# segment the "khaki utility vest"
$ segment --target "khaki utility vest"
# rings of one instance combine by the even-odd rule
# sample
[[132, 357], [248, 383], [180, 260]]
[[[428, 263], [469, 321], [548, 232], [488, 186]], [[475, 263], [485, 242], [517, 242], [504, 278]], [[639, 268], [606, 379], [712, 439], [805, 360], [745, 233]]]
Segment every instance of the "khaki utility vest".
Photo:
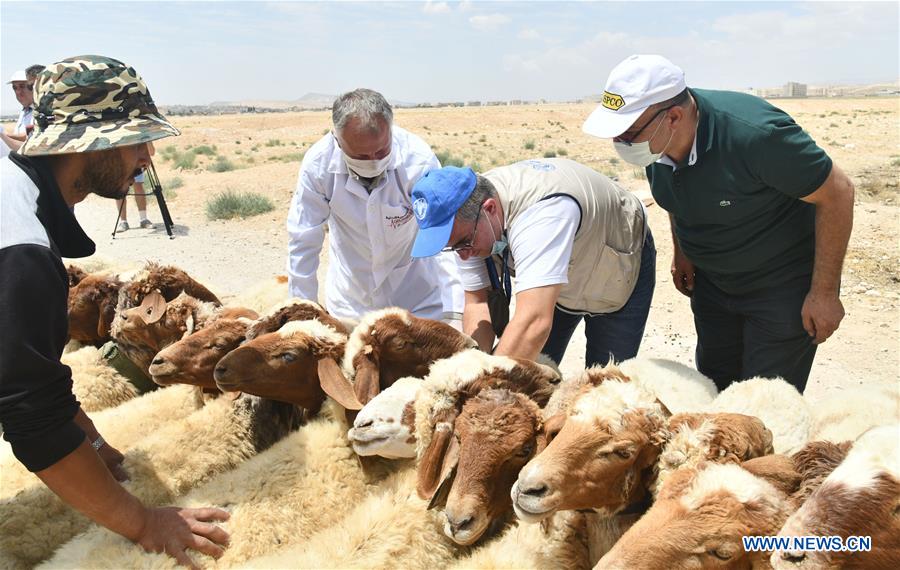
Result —
[[639, 199], [604, 176], [588, 167], [567, 159], [557, 158], [525, 161], [491, 170], [484, 174], [497, 190], [505, 218], [505, 228], [509, 228], [526, 209], [543, 199], [561, 195], [569, 196], [577, 202], [581, 211], [581, 222], [575, 235], [568, 273], [568, 283], [563, 285], [557, 303], [560, 309], [577, 313], [610, 313], [619, 310], [629, 299], [639, 275], [641, 255], [645, 232], [645, 215]]

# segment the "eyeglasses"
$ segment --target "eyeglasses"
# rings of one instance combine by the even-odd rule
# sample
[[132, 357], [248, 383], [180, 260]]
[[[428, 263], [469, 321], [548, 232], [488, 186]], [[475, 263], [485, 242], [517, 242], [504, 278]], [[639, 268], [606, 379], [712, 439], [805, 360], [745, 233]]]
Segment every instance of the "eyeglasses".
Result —
[[655, 121], [660, 114], [677, 105], [671, 105], [671, 106], [661, 109], [636, 132], [632, 135], [626, 138], [622, 136], [612, 138], [614, 142], [621, 143], [627, 146], [631, 146], [636, 138], [651, 124]]
[[442, 248], [440, 252], [458, 252], [463, 250], [470, 249], [473, 247], [480, 217], [481, 212], [484, 208], [479, 208], [479, 212], [476, 216], [475, 223], [472, 233], [467, 240], [465, 239], [453, 245]]

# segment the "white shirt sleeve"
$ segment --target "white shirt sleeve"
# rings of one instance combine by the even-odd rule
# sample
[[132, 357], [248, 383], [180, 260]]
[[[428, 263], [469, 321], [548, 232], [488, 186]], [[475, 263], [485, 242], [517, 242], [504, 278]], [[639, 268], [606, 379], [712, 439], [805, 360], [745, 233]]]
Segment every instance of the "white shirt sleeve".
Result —
[[527, 208], [508, 229], [508, 238], [511, 256], [514, 261], [516, 277], [514, 281], [516, 293], [538, 287], [568, 283], [567, 275], [575, 236], [581, 220], [581, 212], [577, 202], [570, 197], [558, 196], [541, 201]]
[[463, 261], [455, 252], [451, 255], [457, 256], [457, 263], [460, 273], [460, 280], [464, 291], [477, 291], [482, 290], [491, 286], [489, 275], [483, 258], [470, 258]]
[[289, 237], [289, 254], [288, 258], [289, 292], [291, 296], [317, 301], [318, 297], [318, 284], [316, 274], [319, 262], [319, 256], [324, 240], [324, 225], [330, 214], [329, 202], [314, 180], [311, 171], [313, 164], [303, 163], [287, 220], [287, 229]]

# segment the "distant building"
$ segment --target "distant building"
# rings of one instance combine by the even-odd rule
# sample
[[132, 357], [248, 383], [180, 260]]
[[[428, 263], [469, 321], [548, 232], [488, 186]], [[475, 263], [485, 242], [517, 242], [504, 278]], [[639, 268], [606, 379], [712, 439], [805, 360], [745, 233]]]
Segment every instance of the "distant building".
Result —
[[478, 107], [482, 106], [482, 102], [480, 101], [468, 101], [465, 106], [474, 107]]
[[807, 97], [807, 85], [805, 84], [793, 82], [789, 82], [784, 85], [782, 95], [785, 97], [799, 98], [803, 98]]

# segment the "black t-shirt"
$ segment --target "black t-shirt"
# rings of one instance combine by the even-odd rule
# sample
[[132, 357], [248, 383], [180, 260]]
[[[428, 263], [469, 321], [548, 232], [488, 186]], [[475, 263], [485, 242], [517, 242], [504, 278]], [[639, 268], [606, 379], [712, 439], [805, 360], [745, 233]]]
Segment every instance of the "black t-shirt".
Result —
[[[62, 196], [45, 159], [12, 154], [0, 162], [3, 182], [4, 220], [38, 219], [52, 247], [41, 244], [33, 236], [34, 223], [11, 223], [3, 231], [0, 246], [0, 403], [0, 423], [16, 457], [31, 471], [39, 471], [52, 465], [73, 451], [84, 439], [84, 432], [72, 421], [80, 406], [72, 392], [71, 370], [59, 361], [68, 335], [67, 308], [68, 281], [61, 257], [83, 257], [93, 254], [95, 246], [78, 224]], [[25, 173], [38, 190], [37, 197], [28, 183], [6, 169], [17, 169]]]

